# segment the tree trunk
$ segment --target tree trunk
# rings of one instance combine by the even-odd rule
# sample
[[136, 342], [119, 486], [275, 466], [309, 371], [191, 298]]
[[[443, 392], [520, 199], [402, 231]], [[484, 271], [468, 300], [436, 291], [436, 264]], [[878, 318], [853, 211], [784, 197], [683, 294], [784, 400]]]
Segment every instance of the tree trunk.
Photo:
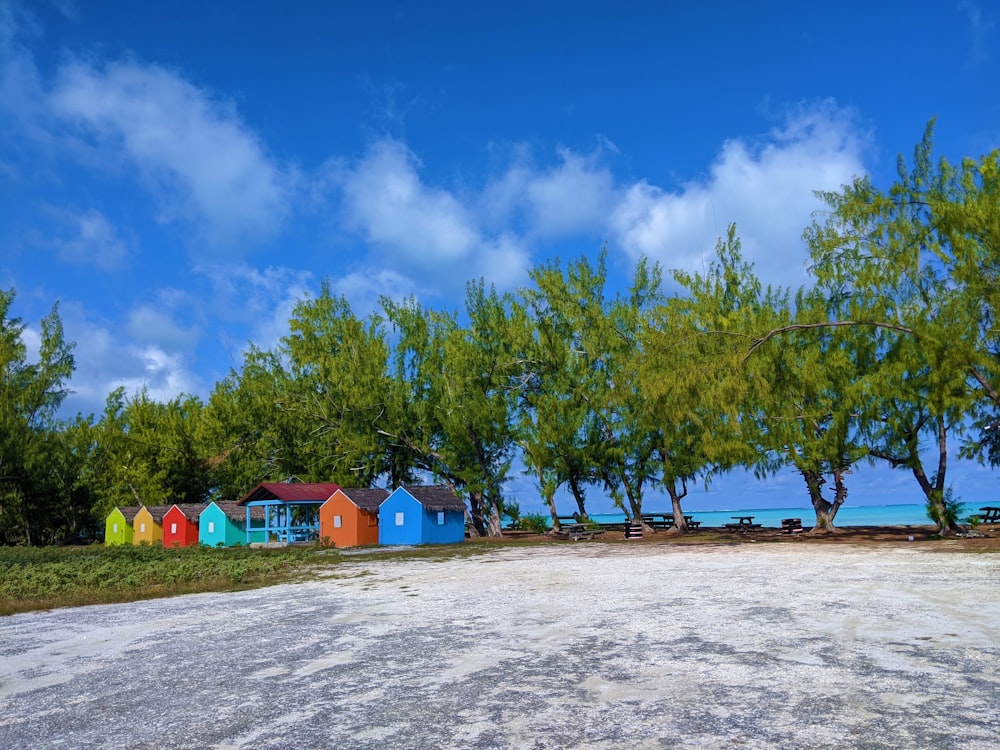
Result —
[[578, 506], [578, 509], [581, 519], [586, 519], [588, 518], [585, 506], [585, 495], [577, 477], [570, 477], [568, 484]]
[[487, 535], [490, 537], [499, 538], [503, 536], [502, 529], [502, 524], [501, 513], [499, 503], [491, 499], [489, 502], [489, 513], [487, 525]]
[[476, 527], [474, 520], [469, 510], [466, 508], [465, 514], [466, 526], [467, 526], [470, 538], [479, 538], [481, 535]]
[[671, 505], [674, 518], [674, 526], [671, 532], [680, 535], [690, 532], [684, 517], [681, 501], [687, 494], [686, 482], [682, 478], [682, 491], [678, 492], [676, 486], [676, 480], [672, 480], [666, 487], [671, 500]]
[[825, 482], [821, 472], [811, 469], [799, 469], [805, 481], [816, 518], [816, 522], [813, 529], [810, 533], [815, 534], [830, 534], [838, 532], [834, 525], [834, 520], [838, 506], [827, 501], [822, 495], [822, 486]]
[[483, 511], [483, 499], [481, 491], [470, 491], [469, 494], [472, 526], [477, 532], [476, 536], [484, 536], [487, 532]]

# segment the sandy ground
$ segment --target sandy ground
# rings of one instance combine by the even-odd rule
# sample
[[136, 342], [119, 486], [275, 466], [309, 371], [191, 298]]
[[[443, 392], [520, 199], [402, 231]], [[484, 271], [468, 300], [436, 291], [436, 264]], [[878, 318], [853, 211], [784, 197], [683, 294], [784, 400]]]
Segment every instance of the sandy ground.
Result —
[[584, 543], [535, 547], [498, 547], [473, 557], [403, 561], [360, 555], [325, 579], [264, 589], [17, 615], [0, 620], [0, 747], [231, 748], [834, 748], [997, 748], [1000, 740], [1000, 555], [933, 552], [913, 546], [755, 545], [691, 547]]

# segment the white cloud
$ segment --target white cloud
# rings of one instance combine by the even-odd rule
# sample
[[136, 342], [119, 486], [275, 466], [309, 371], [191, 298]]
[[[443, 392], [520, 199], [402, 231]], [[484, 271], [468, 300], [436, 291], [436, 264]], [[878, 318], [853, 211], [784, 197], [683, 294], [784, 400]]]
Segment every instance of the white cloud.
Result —
[[550, 169], [538, 169], [526, 163], [526, 159], [522, 156], [498, 178], [486, 186], [481, 200], [482, 212], [493, 224], [502, 224], [510, 221], [515, 214], [523, 214], [526, 233], [541, 239], [552, 239], [602, 230], [608, 212], [615, 199], [614, 179], [609, 169], [601, 164], [601, 149], [590, 155], [581, 155], [564, 148], [558, 151], [560, 163]]
[[48, 243], [57, 250], [61, 259], [75, 263], [91, 264], [108, 271], [120, 267], [127, 254], [126, 244], [119, 237], [117, 229], [101, 212], [91, 210], [77, 213], [55, 211], [54, 214], [70, 227], [71, 232], [68, 236], [54, 239]]
[[435, 294], [460, 290], [467, 280], [481, 275], [502, 286], [522, 277], [529, 261], [528, 253], [518, 238], [511, 234], [486, 235], [475, 207], [475, 199], [466, 203], [447, 190], [425, 184], [418, 173], [419, 161], [401, 142], [387, 139], [375, 144], [353, 168], [337, 170], [333, 178], [342, 190], [345, 226], [361, 235], [372, 247], [371, 264], [396, 263], [401, 274], [412, 274], [415, 283]]
[[133, 63], [111, 63], [101, 69], [82, 62], [72, 62], [61, 70], [49, 100], [56, 117], [78, 127], [81, 133], [112, 154], [120, 153], [137, 169], [162, 202], [162, 221], [183, 218], [195, 221], [208, 242], [216, 246], [263, 240], [275, 234], [289, 209], [291, 179], [269, 159], [253, 133], [242, 123], [231, 103], [216, 98], [172, 72], [158, 66]]
[[[272, 348], [288, 331], [288, 323], [296, 302], [310, 292], [315, 285], [310, 271], [274, 266], [260, 269], [244, 264], [211, 265], [203, 264], [193, 270], [206, 277], [212, 285], [211, 302], [213, 306], [211, 313], [224, 326], [232, 325], [233, 329], [247, 332], [247, 337], [237, 339], [235, 346], [242, 349], [248, 341], [264, 349]], [[234, 344], [229, 330], [222, 329], [218, 332], [225, 346], [230, 347]]]
[[990, 58], [989, 45], [989, 39], [996, 24], [994, 20], [985, 17], [979, 5], [969, 0], [961, 0], [957, 6], [958, 10], [965, 15], [968, 23], [971, 40], [970, 50], [974, 62], [979, 63], [986, 62]]
[[133, 340], [146, 343], [148, 345], [162, 348], [166, 351], [178, 352], [190, 350], [198, 340], [198, 330], [184, 328], [178, 324], [164, 307], [157, 308], [151, 305], [142, 305], [129, 311], [126, 329]]
[[4, 127], [0, 129], [0, 138], [11, 138], [15, 133], [24, 134], [36, 140], [44, 139], [44, 131], [38, 124], [44, 108], [44, 97], [39, 73], [26, 42], [39, 34], [38, 30], [32, 17], [13, 4], [0, 2], [0, 114], [5, 119]]
[[165, 401], [184, 393], [199, 394], [206, 385], [192, 370], [185, 353], [177, 352], [171, 353], [154, 344], [130, 339], [127, 331], [94, 318], [88, 311], [76, 303], [68, 303], [61, 308], [67, 340], [75, 342], [74, 357], [77, 365], [69, 386], [73, 392], [66, 400], [62, 411], [100, 414], [109, 393], [119, 387], [124, 387], [129, 394], [147, 387], [152, 398]]
[[369, 242], [390, 250], [415, 264], [424, 265], [458, 261], [467, 257], [481, 241], [470, 211], [447, 191], [425, 186], [416, 171], [419, 166], [415, 156], [403, 144], [393, 140], [383, 140], [374, 145], [353, 170], [345, 174], [342, 181], [345, 214], [349, 226], [361, 232]]
[[704, 179], [687, 183], [673, 193], [644, 181], [626, 187], [608, 222], [618, 245], [634, 260], [644, 255], [670, 268], [702, 270], [713, 252], [717, 238], [724, 235], [727, 226], [735, 221], [746, 258], [755, 262], [757, 273], [766, 282], [796, 286], [805, 282], [807, 253], [801, 236], [815, 211], [823, 206], [813, 191], [836, 190], [866, 172], [862, 159], [868, 143], [847, 112], [827, 103], [794, 112], [783, 126], [757, 142], [735, 139], [725, 143]]

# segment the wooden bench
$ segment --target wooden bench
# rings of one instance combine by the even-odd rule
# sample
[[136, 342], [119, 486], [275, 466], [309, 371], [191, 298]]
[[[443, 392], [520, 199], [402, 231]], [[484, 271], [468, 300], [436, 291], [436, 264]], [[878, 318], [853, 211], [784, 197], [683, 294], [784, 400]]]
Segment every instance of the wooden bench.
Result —
[[789, 518], [781, 520], [781, 533], [788, 534], [803, 533], [805, 530], [802, 525], [801, 518]]

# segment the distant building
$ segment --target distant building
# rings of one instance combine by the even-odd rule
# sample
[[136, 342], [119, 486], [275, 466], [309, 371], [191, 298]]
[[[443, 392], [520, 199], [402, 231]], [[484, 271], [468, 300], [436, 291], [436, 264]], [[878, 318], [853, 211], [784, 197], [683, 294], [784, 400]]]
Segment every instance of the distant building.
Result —
[[141, 506], [126, 506], [124, 507], [117, 507], [107, 516], [105, 527], [105, 545], [109, 546], [133, 544], [133, 521]]
[[266, 541], [296, 542], [319, 539], [319, 508], [341, 487], [334, 483], [315, 483], [277, 482], [259, 484], [237, 503], [245, 509], [246, 543], [250, 544], [251, 528], [251, 514], [254, 508], [261, 508], [264, 513], [263, 533]]
[[196, 546], [199, 542], [199, 516], [206, 506], [202, 504], [175, 504], [164, 514], [162, 522], [163, 534], [163, 547], [179, 547]]
[[253, 508], [251, 514], [251, 524], [248, 537], [246, 522], [246, 509], [234, 502], [219, 501], [209, 503], [201, 513], [199, 521], [199, 544], [212, 547], [228, 547], [247, 544], [252, 543], [267, 541], [262, 529], [264, 521], [264, 510], [259, 507]]
[[385, 489], [338, 489], [320, 508], [320, 540], [339, 548], [379, 544], [378, 522], [380, 504], [390, 495]]
[[465, 537], [465, 502], [446, 486], [425, 486], [421, 487], [398, 487], [379, 506], [378, 543], [386, 545], [446, 544], [462, 542]]

